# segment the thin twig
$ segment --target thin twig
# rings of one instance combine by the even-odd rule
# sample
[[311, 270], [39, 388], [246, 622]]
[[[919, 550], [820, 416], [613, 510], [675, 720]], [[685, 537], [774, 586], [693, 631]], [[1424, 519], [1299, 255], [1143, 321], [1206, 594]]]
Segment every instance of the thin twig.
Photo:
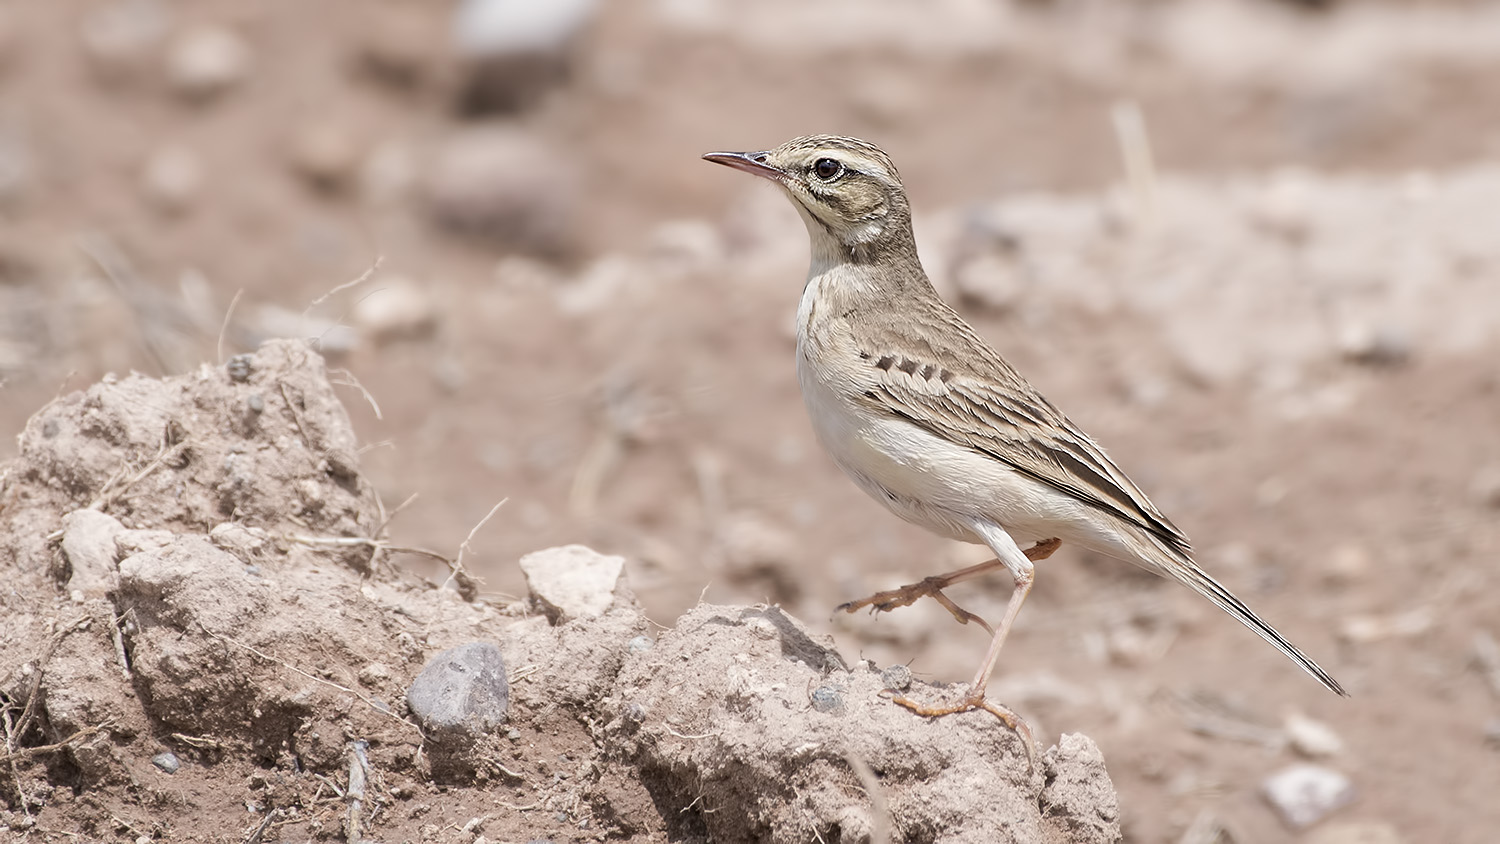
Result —
[[377, 537], [384, 533], [386, 529], [395, 518], [401, 512], [418, 498], [419, 493], [413, 492], [393, 510], [386, 514], [383, 513], [381, 521], [374, 533]]
[[350, 764], [349, 783], [347, 794], [350, 805], [348, 817], [347, 838], [348, 844], [358, 844], [362, 839], [362, 813], [366, 782], [369, 771], [369, 762], [364, 750], [365, 743], [361, 741], [350, 742]]
[[333, 781], [324, 775], [318, 774], [314, 774], [315, 777], [334, 791], [340, 801], [346, 798], [345, 791], [341, 788]]
[[300, 415], [291, 399], [285, 382], [284, 381], [279, 384], [280, 391], [293, 418], [295, 424], [303, 439], [305, 444], [309, 449], [313, 448], [313, 440], [308, 436], [307, 432], [302, 423]]
[[408, 553], [428, 557], [442, 562], [449, 567], [453, 566], [453, 560], [440, 553], [422, 548], [396, 545], [380, 540], [363, 537], [324, 537], [301, 534], [283, 534], [283, 539], [305, 545], [321, 547], [368, 547], [392, 553]]
[[509, 769], [497, 761], [489, 759], [489, 763], [495, 768], [507, 776], [518, 781], [525, 782], [524, 776]]
[[232, 298], [226, 310], [216, 342], [216, 357], [221, 366], [224, 362], [223, 345], [235, 309], [244, 291], [240, 287]]
[[195, 736], [190, 736], [179, 732], [171, 734], [173, 738], [187, 745], [196, 749], [206, 749], [219, 750], [223, 748], [223, 744], [218, 740], [212, 738]]
[[342, 291], [359, 285], [370, 279], [383, 263], [384, 255], [376, 257], [372, 265], [368, 268], [358, 277], [350, 281], [338, 285], [312, 301], [302, 315], [304, 319], [312, 309], [322, 304], [335, 295]]
[[280, 809], [269, 811], [259, 825], [244, 840], [243, 844], [258, 844], [280, 811]]
[[176, 458], [189, 447], [191, 441], [185, 440], [169, 447], [164, 440], [157, 453], [144, 467], [115, 488], [125, 470], [125, 465], [107, 480], [96, 498], [87, 508], [103, 512], [115, 503], [133, 486], [143, 480], [167, 462]]
[[330, 371], [329, 376], [340, 376], [340, 378], [329, 377], [330, 383], [354, 388], [359, 391], [370, 405], [377, 419], [383, 421], [383, 416], [379, 406], [372, 394], [368, 391], [348, 369], [336, 369]]
[[132, 610], [127, 610], [128, 613], [117, 616], [111, 610], [111, 620], [110, 631], [115, 650], [116, 657], [121, 670], [123, 679], [129, 683], [132, 678], [128, 656], [124, 645], [121, 625], [125, 618]]
[[456, 582], [459, 594], [467, 601], [472, 602], [477, 596], [481, 581], [469, 574], [463, 567], [464, 556], [469, 549], [470, 543], [477, 533], [509, 499], [505, 498], [499, 501], [471, 530], [465, 540], [461, 543], [457, 557], [450, 565], [450, 574], [440, 588], [446, 588], [450, 582]]
[[8, 762], [20, 762], [35, 756], [54, 752], [68, 748], [74, 742], [96, 734], [108, 726], [109, 722], [105, 721], [100, 724], [80, 729], [62, 741], [45, 745], [9, 750], [0, 760]]
[[699, 740], [707, 738], [716, 737], [721, 734], [717, 732], [713, 732], [697, 735], [690, 735], [681, 733], [675, 730], [670, 723], [664, 723], [662, 727], [670, 734], [681, 739], [688, 740]]

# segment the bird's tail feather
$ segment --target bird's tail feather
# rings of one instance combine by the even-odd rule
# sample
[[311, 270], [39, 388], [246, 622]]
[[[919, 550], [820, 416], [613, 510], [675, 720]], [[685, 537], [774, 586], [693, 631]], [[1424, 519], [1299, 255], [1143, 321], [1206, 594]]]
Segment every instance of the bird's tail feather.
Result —
[[1147, 558], [1159, 562], [1153, 567], [1159, 573], [1179, 581], [1227, 612], [1283, 653], [1330, 690], [1344, 697], [1349, 697], [1341, 684], [1301, 650], [1295, 646], [1184, 553], [1163, 547], [1159, 542], [1151, 541], [1154, 552]]

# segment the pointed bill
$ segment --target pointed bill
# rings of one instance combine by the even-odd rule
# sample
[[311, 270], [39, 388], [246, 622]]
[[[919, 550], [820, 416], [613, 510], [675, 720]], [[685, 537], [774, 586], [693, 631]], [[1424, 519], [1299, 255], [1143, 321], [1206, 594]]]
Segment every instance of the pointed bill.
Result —
[[778, 183], [782, 182], [788, 177], [785, 172], [767, 163], [768, 152], [710, 152], [703, 155], [703, 159], [762, 177]]

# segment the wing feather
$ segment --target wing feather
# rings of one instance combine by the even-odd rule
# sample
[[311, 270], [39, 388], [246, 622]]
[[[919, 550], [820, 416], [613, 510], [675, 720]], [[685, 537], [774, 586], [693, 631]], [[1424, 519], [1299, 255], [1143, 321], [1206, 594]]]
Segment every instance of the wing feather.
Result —
[[951, 362], [944, 366], [906, 354], [865, 349], [875, 387], [865, 393], [866, 401], [940, 437], [976, 450], [1079, 500], [1147, 530], [1170, 547], [1185, 553], [1191, 548], [1185, 535], [1167, 519], [1096, 443], [1021, 378], [1007, 363], [975, 337], [970, 357], [977, 351], [983, 354], [984, 373], [955, 371]]

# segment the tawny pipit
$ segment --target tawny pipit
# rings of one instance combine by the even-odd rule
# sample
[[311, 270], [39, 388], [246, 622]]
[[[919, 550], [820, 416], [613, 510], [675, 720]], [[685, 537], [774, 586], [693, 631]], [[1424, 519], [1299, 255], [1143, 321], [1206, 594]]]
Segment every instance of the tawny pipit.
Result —
[[[811, 240], [811, 262], [798, 313], [798, 376], [806, 405], [820, 442], [846, 474], [893, 513], [943, 536], [989, 546], [998, 559], [841, 606], [850, 612], [865, 606], [886, 611], [931, 595], [962, 622], [983, 620], [955, 605], [941, 589], [1004, 566], [1014, 578], [1014, 591], [984, 660], [960, 703], [936, 708], [898, 697], [897, 701], [923, 714], [943, 714], [981, 707], [1017, 723], [984, 700], [985, 687], [1010, 628], [1033, 583], [1034, 565], [1065, 540], [1180, 581], [1238, 619], [1334, 692], [1346, 694], [1339, 683], [1194, 562], [1187, 539], [1089, 437], [1035, 390], [953, 310], [941, 301], [918, 261], [907, 198], [893, 162], [879, 147], [836, 135], [795, 139], [767, 152], [709, 152], [703, 158], [772, 180], [783, 189], [803, 218]], [[1037, 543], [1023, 552], [1020, 542]]]

